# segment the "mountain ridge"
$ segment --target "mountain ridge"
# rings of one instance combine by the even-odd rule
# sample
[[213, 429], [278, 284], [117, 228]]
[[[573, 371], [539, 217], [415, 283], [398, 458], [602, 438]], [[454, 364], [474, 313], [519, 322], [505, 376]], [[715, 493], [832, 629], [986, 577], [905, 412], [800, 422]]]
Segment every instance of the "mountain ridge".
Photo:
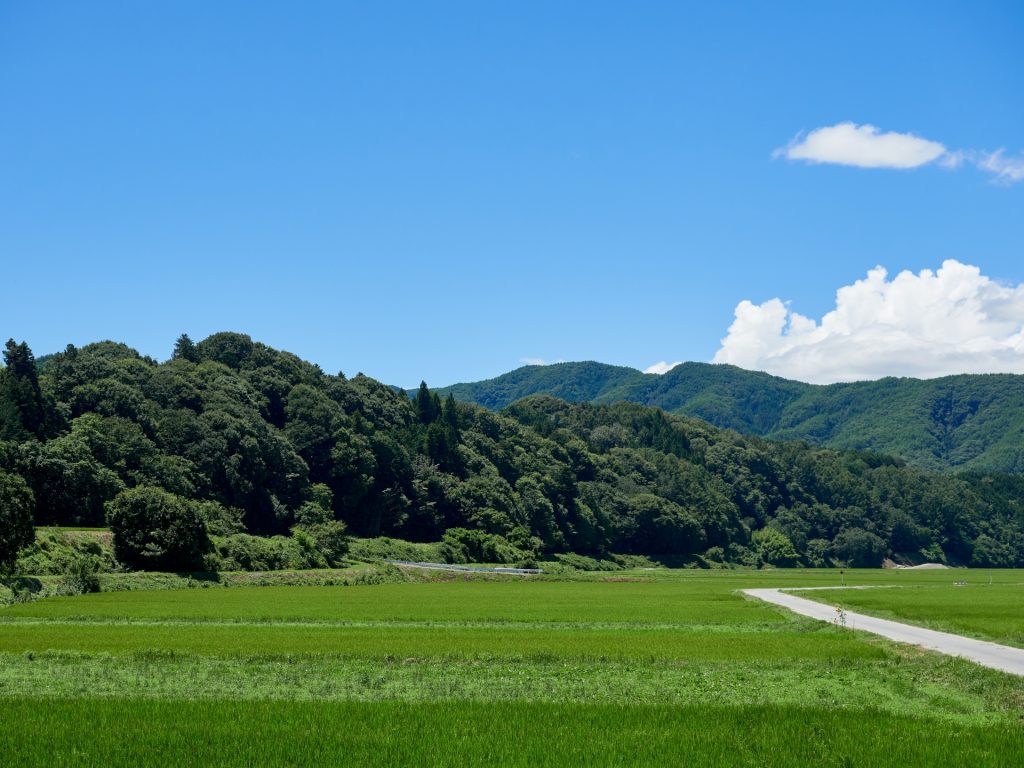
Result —
[[880, 380], [822, 385], [800, 382], [728, 365], [686, 362], [663, 374], [647, 374], [628, 367], [587, 361], [524, 367], [491, 379], [452, 385], [436, 390], [443, 396], [450, 393], [457, 399], [500, 411], [523, 397], [543, 393], [573, 402], [606, 404], [623, 401], [660, 408], [668, 412], [699, 418], [719, 427], [766, 438], [803, 441], [834, 448], [874, 451], [899, 456], [915, 467], [941, 471], [994, 471], [1024, 474], [1024, 376], [1015, 374], [961, 374], [933, 379], [889, 377]]

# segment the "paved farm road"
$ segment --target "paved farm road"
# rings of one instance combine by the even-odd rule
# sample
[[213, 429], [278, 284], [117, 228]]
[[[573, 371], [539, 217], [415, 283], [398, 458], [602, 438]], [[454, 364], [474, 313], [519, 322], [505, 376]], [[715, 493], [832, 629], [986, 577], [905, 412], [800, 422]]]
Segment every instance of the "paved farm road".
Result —
[[[847, 627], [876, 634], [898, 642], [911, 644], [949, 655], [965, 658], [984, 666], [1018, 675], [1024, 676], [1024, 650], [1007, 646], [869, 616], [854, 612], [845, 611], [845, 623]], [[798, 614], [834, 624], [838, 616], [836, 607], [805, 599], [778, 589], [745, 589], [744, 594], [788, 609]]]

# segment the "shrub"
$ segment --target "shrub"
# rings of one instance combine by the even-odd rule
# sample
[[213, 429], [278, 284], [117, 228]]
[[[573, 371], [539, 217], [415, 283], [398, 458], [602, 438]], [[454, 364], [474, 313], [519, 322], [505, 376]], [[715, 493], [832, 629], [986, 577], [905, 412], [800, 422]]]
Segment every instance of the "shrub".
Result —
[[212, 548], [205, 524], [196, 506], [181, 498], [158, 488], [144, 486], [123, 491], [106, 505], [107, 520], [113, 534], [116, 557], [127, 566], [141, 570], [186, 571], [201, 570], [204, 566], [204, 557]]
[[329, 522], [335, 519], [331, 510], [320, 505], [314, 502], [305, 502], [295, 511], [294, 516], [295, 521], [298, 525], [309, 526]]
[[444, 533], [440, 546], [440, 553], [445, 562], [454, 564], [477, 563], [495, 563], [510, 564], [531, 558], [532, 554], [519, 549], [511, 544], [502, 536], [472, 529], [452, 528]]
[[758, 552], [742, 544], [735, 542], [731, 542], [726, 549], [727, 554], [726, 559], [729, 562], [738, 564], [749, 567], [758, 567], [762, 562]]
[[32, 492], [21, 477], [0, 471], [0, 573], [6, 573], [12, 570], [20, 550], [32, 544], [34, 537], [33, 518], [34, 498]]
[[706, 550], [703, 556], [705, 560], [710, 563], [723, 563], [725, 559], [725, 552], [723, 548], [719, 546], [713, 546]]
[[647, 569], [660, 567], [662, 563], [645, 555], [631, 554], [613, 554], [609, 557], [616, 563], [624, 568], [647, 568]]
[[205, 522], [208, 532], [213, 535], [226, 536], [245, 531], [243, 519], [244, 515], [241, 509], [225, 506], [215, 501], [194, 502], [199, 514]]
[[421, 543], [411, 542], [385, 537], [366, 539], [354, 539], [350, 541], [348, 553], [350, 558], [361, 561], [400, 560], [418, 562], [438, 562], [442, 560], [439, 543]]
[[73, 561], [68, 570], [64, 583], [66, 591], [71, 594], [83, 594], [100, 592], [100, 585], [98, 573], [99, 569], [99, 563], [95, 558], [88, 555], [81, 555]]
[[920, 555], [923, 560], [927, 562], [946, 563], [946, 556], [941, 546], [937, 542], [933, 542], [920, 550]]
[[623, 569], [621, 565], [613, 560], [601, 560], [588, 556], [571, 553], [562, 553], [555, 555], [556, 560], [563, 565], [576, 570], [585, 571], [614, 571]]
[[831, 544], [827, 539], [815, 538], [817, 539], [810, 539], [807, 543], [805, 559], [810, 566], [815, 568], [828, 567], [832, 564], [829, 555]]
[[799, 563], [799, 556], [791, 540], [783, 533], [773, 528], [764, 528], [753, 533], [752, 540], [763, 563], [783, 567], [791, 567]]
[[229, 536], [215, 538], [216, 556], [211, 564], [215, 570], [238, 571], [269, 571], [316, 567], [316, 563], [310, 564], [297, 540], [283, 536], [261, 537], [248, 534], [236, 534]]
[[342, 522], [334, 520], [324, 522], [304, 525], [296, 527], [295, 532], [307, 535], [311, 540], [315, 549], [324, 559], [326, 564], [333, 567], [342, 563], [349, 548], [349, 543], [346, 526]]
[[88, 561], [96, 572], [111, 572], [120, 569], [113, 552], [110, 534], [89, 532], [66, 532], [50, 529], [41, 529], [36, 532], [34, 543], [20, 552], [16, 566], [16, 572], [37, 576], [68, 575], [76, 573], [81, 561]]

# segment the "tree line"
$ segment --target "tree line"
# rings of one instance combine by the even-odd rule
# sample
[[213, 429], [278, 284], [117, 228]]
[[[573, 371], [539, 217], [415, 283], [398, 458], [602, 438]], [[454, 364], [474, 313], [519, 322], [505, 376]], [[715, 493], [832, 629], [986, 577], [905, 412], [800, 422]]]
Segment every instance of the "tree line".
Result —
[[445, 387], [440, 394], [453, 393], [457, 399], [499, 410], [526, 396], [543, 393], [573, 402], [610, 403], [624, 401], [658, 407], [669, 412], [704, 420], [714, 425], [775, 440], [801, 440], [838, 449], [867, 450], [901, 456], [910, 466], [944, 472], [980, 471], [1024, 474], [1024, 445], [1019, 438], [1024, 428], [1024, 376], [1012, 374], [965, 374], [934, 379], [888, 378], [823, 386], [788, 380], [727, 365], [686, 362], [661, 375], [644, 374], [636, 370], [593, 362], [574, 362], [521, 368], [490, 380]]
[[183, 334], [168, 361], [158, 362], [116, 342], [99, 342], [36, 360], [26, 343], [7, 342], [0, 378], [0, 516], [0, 544], [0, 555], [27, 545], [25, 525], [112, 526], [123, 561], [142, 569], [199, 566], [213, 549], [237, 566], [272, 539], [309, 553], [310, 562], [332, 565], [344, 552], [345, 535], [448, 542], [450, 552], [487, 552], [505, 559], [546, 557], [556, 553], [649, 555], [706, 564], [877, 565], [886, 557], [992, 566], [1024, 565], [1024, 479], [1007, 475], [940, 475], [912, 468], [892, 457], [759, 439], [637, 404], [572, 404], [547, 396], [528, 397], [497, 413], [433, 393], [424, 383], [413, 396], [365, 376], [336, 374], [236, 333], [218, 333], [196, 343]]

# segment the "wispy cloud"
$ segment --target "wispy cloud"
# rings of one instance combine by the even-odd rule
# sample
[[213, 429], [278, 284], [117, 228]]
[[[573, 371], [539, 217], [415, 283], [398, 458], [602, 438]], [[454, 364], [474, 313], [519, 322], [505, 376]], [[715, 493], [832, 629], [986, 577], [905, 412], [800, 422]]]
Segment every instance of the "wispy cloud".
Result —
[[796, 135], [786, 146], [774, 150], [773, 157], [816, 164], [835, 164], [862, 168], [907, 170], [931, 164], [953, 169], [969, 164], [994, 176], [994, 180], [1003, 183], [1024, 182], [1024, 155], [1008, 156], [1005, 150], [987, 151], [967, 149], [951, 150], [940, 142], [924, 138], [911, 133], [884, 132], [872, 125], [843, 122]]
[[979, 168], [995, 174], [997, 180], [1009, 183], [1024, 181], [1024, 154], [1006, 157], [1005, 150], [1001, 149], [994, 152], [985, 154], [976, 161]]
[[532, 366], [543, 366], [548, 365], [544, 358], [528, 357], [523, 357], [519, 359], [519, 362], [525, 365]]
[[984, 276], [978, 268], [949, 259], [936, 271], [924, 270], [917, 274], [905, 270], [890, 280], [884, 267], [875, 267], [862, 279], [837, 290], [835, 308], [817, 320], [798, 314], [777, 297], [758, 305], [745, 300], [736, 307], [734, 320], [713, 361], [816, 383], [874, 379], [886, 376], [910, 376], [929, 378], [958, 373], [1024, 373], [1024, 284], [1009, 287]]

